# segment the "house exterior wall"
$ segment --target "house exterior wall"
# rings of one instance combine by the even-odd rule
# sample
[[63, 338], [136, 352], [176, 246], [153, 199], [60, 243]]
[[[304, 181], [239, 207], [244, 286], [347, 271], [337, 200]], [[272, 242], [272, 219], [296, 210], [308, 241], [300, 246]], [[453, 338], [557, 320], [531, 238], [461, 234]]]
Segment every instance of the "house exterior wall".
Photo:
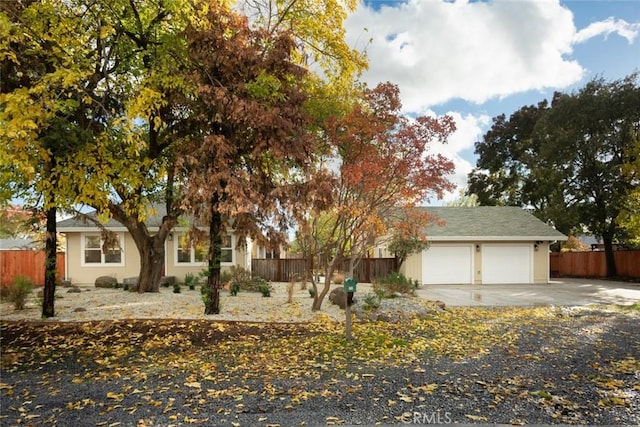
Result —
[[534, 268], [533, 272], [534, 278], [534, 283], [540, 283], [544, 284], [549, 283], [550, 273], [550, 246], [549, 242], [543, 242], [540, 244], [538, 244], [538, 250], [534, 250]]
[[120, 283], [124, 278], [137, 276], [139, 273], [140, 260], [137, 248], [129, 233], [122, 233], [124, 241], [123, 255], [124, 265], [82, 265], [82, 243], [83, 233], [78, 232], [66, 233], [67, 241], [66, 261], [67, 265], [66, 271], [67, 277], [74, 284], [86, 285], [95, 283], [95, 279], [100, 276], [111, 276], [116, 278]]
[[[532, 268], [533, 274], [533, 283], [549, 283], [549, 242], [537, 243], [538, 249], [532, 251], [533, 257], [533, 264]], [[415, 280], [422, 284], [423, 271], [422, 260], [422, 254], [418, 253], [408, 257], [400, 268], [400, 272], [410, 279]], [[455, 244], [470, 244], [474, 246], [479, 245], [481, 251], [473, 250], [473, 264], [474, 268], [473, 275], [474, 284], [478, 285], [482, 283], [482, 245], [487, 243], [498, 244], [501, 242], [475, 241], [456, 241]], [[526, 244], [534, 246], [535, 242], [531, 241], [509, 241], [508, 244]], [[433, 244], [444, 243], [446, 242], [433, 242]]]
[[[83, 256], [82, 241], [85, 234], [96, 234], [94, 233], [70, 232], [65, 234], [67, 239], [66, 258], [66, 271], [67, 277], [73, 284], [82, 285], [93, 285], [98, 276], [110, 276], [115, 278], [120, 282], [129, 277], [138, 277], [140, 269], [140, 258], [138, 250], [129, 232], [121, 232], [123, 240], [123, 265], [110, 265], [106, 264], [92, 265], [83, 264]], [[164, 276], [175, 276], [178, 282], [183, 282], [186, 274], [191, 273], [197, 275], [206, 268], [206, 262], [186, 265], [180, 265], [175, 262], [176, 254], [177, 240], [166, 240], [165, 245], [165, 259]], [[238, 265], [248, 269], [249, 261], [246, 250], [240, 249], [235, 249], [233, 255], [233, 263], [229, 263], [222, 266], [222, 272], [228, 269], [233, 265]], [[233, 242], [234, 248], [236, 241], [234, 237]]]

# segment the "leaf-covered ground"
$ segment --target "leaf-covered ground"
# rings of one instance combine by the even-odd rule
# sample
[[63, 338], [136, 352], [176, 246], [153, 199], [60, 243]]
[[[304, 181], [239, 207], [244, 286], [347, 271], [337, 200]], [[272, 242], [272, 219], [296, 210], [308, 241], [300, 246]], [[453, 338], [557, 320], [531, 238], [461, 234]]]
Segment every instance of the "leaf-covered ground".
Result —
[[525, 424], [638, 424], [640, 420], [640, 318], [637, 305], [634, 309], [593, 308], [577, 310], [554, 308], [451, 309], [426, 319], [400, 323], [355, 323], [352, 342], [345, 342], [343, 324], [329, 322], [306, 324], [233, 323], [196, 320], [141, 320], [82, 322], [1, 322], [1, 425], [117, 426], [218, 425], [276, 425], [478, 423]]

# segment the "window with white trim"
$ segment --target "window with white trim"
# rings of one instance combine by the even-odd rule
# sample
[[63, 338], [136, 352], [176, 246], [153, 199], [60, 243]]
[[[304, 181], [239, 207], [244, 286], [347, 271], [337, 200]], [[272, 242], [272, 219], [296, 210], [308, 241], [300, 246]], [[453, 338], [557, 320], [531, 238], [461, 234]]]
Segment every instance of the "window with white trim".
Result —
[[[177, 241], [175, 248], [175, 256], [176, 264], [182, 265], [195, 264], [200, 265], [207, 262], [209, 249], [208, 240], [191, 244], [191, 243], [187, 234], [178, 234]], [[221, 261], [222, 264], [233, 264], [233, 249], [232, 245], [233, 241], [231, 234], [222, 236]]]
[[81, 242], [82, 248], [82, 254], [81, 265], [86, 266], [124, 266], [124, 257], [123, 255], [124, 241], [122, 233], [115, 233], [118, 237], [118, 245], [103, 251], [103, 246], [104, 242], [100, 234], [82, 234], [82, 238]]

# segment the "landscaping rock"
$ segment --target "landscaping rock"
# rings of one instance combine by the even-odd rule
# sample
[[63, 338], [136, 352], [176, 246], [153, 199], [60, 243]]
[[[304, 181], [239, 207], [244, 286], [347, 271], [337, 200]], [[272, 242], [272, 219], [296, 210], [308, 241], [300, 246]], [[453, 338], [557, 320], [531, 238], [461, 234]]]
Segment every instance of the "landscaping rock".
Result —
[[346, 308], [347, 299], [347, 295], [342, 287], [337, 287], [332, 290], [329, 295], [329, 301], [334, 304], [339, 306], [342, 310]]
[[81, 293], [81, 289], [76, 286], [74, 286], [69, 289], [68, 289], [67, 293]]
[[137, 277], [132, 277], [124, 278], [123, 281], [123, 285], [128, 285], [129, 287], [133, 286], [137, 286], [138, 282], [138, 277], [136, 276]]
[[171, 286], [175, 284], [176, 282], [176, 277], [174, 276], [164, 276], [161, 278], [160, 285], [163, 286]]
[[100, 288], [115, 288], [117, 283], [117, 281], [115, 277], [109, 276], [99, 276], [95, 281], [95, 287]]
[[123, 286], [125, 290], [128, 290], [132, 292], [137, 292], [138, 288], [138, 277], [136, 276], [137, 277], [132, 277], [124, 278], [123, 281]]
[[86, 312], [87, 310], [87, 309], [82, 307], [78, 307], [73, 310], [73, 312]]

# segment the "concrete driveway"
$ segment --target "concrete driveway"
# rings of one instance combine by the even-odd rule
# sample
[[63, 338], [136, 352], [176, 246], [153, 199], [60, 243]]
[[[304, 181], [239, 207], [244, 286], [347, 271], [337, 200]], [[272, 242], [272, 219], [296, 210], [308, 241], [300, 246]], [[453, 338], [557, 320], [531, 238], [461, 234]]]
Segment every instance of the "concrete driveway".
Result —
[[426, 299], [443, 301], [447, 306], [528, 306], [543, 305], [582, 306], [592, 304], [616, 304], [629, 305], [640, 302], [640, 283], [631, 283], [600, 280], [578, 279], [563, 279], [553, 279], [549, 284], [525, 285], [521, 284], [495, 285], [426, 285], [417, 291], [418, 295]]

